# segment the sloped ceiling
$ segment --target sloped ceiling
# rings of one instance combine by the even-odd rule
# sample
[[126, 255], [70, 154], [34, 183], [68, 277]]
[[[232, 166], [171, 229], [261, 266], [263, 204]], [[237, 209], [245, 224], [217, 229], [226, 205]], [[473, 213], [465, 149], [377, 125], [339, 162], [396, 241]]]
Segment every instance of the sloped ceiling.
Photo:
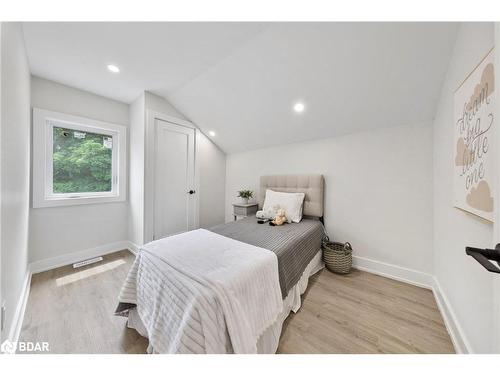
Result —
[[[201, 128], [203, 132], [215, 131], [214, 142], [229, 153], [260, 148], [268, 146], [342, 135], [358, 131], [400, 125], [422, 123], [432, 120], [456, 35], [458, 25], [454, 23], [24, 23], [24, 31], [32, 74], [130, 103], [145, 89], [164, 97]], [[296, 101], [304, 102], [307, 108], [301, 115], [291, 110]], [[115, 76], [105, 69], [108, 63], [114, 63], [123, 70]]]

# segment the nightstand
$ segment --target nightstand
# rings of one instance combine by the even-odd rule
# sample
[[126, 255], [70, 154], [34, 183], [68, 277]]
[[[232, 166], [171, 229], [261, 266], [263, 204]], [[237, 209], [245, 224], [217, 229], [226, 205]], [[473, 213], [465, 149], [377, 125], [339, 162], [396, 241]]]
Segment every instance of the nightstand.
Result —
[[245, 217], [255, 215], [258, 209], [258, 204], [256, 203], [250, 203], [246, 204], [234, 203], [233, 206], [233, 212], [234, 220], [236, 221], [238, 216]]

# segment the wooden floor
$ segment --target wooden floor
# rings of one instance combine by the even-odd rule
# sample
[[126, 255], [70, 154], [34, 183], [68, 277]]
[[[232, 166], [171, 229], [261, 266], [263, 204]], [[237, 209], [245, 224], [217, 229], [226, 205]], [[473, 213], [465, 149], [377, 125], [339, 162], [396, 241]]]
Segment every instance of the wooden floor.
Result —
[[291, 314], [285, 321], [278, 351], [280, 353], [454, 353], [454, 349], [433, 295], [432, 291], [354, 269], [349, 275], [342, 276], [334, 274], [325, 269], [320, 273], [310, 278], [309, 286], [302, 299], [303, 305], [297, 314]]
[[[324, 270], [311, 278], [308, 289], [303, 297], [303, 305], [297, 314], [291, 314], [285, 322], [278, 352], [283, 353], [453, 353], [453, 347], [431, 291], [360, 271], [354, 271], [349, 275], [343, 277]], [[113, 315], [121, 285], [133, 260], [133, 256], [126, 250], [106, 256], [103, 262], [75, 270], [69, 266], [33, 275], [30, 294], [20, 339], [22, 341], [49, 341], [50, 353], [145, 353], [148, 341], [131, 329], [126, 328], [126, 319]]]

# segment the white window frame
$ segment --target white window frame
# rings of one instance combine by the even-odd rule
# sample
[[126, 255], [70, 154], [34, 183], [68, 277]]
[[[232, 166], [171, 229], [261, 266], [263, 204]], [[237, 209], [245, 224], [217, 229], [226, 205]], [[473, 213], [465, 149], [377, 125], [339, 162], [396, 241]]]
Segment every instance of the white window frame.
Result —
[[[126, 197], [126, 146], [127, 128], [124, 126], [42, 109], [33, 108], [33, 208], [90, 204], [125, 201]], [[108, 192], [62, 193], [53, 193], [53, 130], [54, 126], [85, 132], [109, 135], [113, 137], [112, 160], [112, 190]]]

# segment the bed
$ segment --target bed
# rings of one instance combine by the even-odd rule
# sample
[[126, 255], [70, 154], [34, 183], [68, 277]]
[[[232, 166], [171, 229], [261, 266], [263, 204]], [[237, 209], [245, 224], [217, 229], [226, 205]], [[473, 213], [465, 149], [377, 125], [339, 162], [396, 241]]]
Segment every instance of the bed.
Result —
[[152, 242], [142, 247], [138, 254], [121, 291], [116, 315], [128, 316], [128, 326], [149, 339], [148, 353], [276, 353], [283, 323], [291, 311], [297, 312], [301, 305], [301, 295], [306, 290], [309, 277], [323, 268], [320, 249], [324, 231], [322, 223], [324, 179], [322, 175], [288, 175], [284, 176], [262, 176], [260, 180], [259, 207], [263, 205], [266, 189], [283, 192], [305, 192], [302, 222], [273, 227], [266, 224], [258, 224], [255, 216], [213, 227], [208, 230], [200, 229]]

